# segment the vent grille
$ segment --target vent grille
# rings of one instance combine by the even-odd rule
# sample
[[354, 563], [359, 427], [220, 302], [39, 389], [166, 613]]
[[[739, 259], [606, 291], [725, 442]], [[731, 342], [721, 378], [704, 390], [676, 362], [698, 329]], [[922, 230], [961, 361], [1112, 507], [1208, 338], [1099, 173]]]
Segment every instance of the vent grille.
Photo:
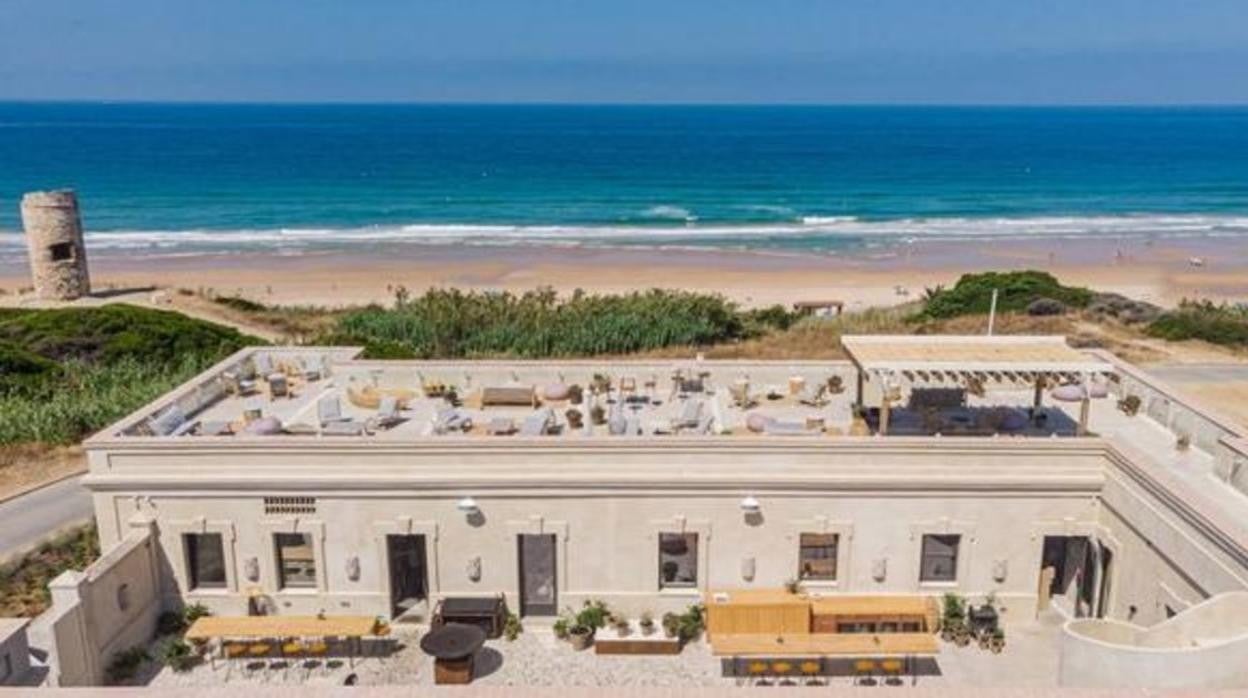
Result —
[[307, 514], [316, 513], [316, 499], [312, 497], [264, 497], [264, 508], [265, 514]]

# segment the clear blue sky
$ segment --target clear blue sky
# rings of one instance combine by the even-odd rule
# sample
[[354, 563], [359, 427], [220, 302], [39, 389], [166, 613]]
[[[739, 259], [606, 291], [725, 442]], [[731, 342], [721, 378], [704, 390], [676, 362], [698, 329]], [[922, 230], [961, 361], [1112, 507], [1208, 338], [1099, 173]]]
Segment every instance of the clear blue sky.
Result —
[[1005, 103], [1248, 103], [1248, 0], [493, 0], [0, 0], [0, 99], [50, 99], [318, 101]]

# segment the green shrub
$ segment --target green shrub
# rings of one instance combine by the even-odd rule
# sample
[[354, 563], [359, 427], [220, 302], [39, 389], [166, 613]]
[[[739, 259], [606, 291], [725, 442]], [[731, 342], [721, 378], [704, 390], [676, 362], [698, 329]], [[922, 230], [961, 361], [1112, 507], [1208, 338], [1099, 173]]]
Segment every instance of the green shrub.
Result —
[[1033, 302], [1043, 298], [1059, 302], [1068, 307], [1081, 308], [1087, 306], [1093, 297], [1093, 292], [1085, 288], [1064, 286], [1052, 275], [1042, 271], [1019, 271], [1015, 272], [989, 272], [963, 275], [953, 287], [929, 289], [924, 302], [924, 308], [914, 317], [919, 320], [942, 319], [989, 312], [993, 289], [998, 291], [997, 312], [1023, 312]]
[[1215, 304], [1209, 301], [1192, 301], [1184, 299], [1175, 310], [1164, 312], [1147, 326], [1147, 333], [1151, 336], [1173, 341], [1198, 339], [1225, 346], [1248, 346], [1248, 309], [1242, 306], [1231, 306], [1224, 304]]
[[747, 338], [762, 331], [765, 324], [782, 321], [774, 309], [753, 316], [740, 312], [734, 304], [720, 296], [676, 291], [654, 290], [623, 295], [590, 295], [579, 291], [564, 299], [548, 288], [522, 294], [469, 292], [433, 289], [419, 297], [397, 296], [394, 309], [371, 307], [347, 313], [339, 319], [332, 331], [318, 340], [324, 343], [363, 345], [368, 358], [448, 358], [506, 356], [533, 358], [627, 353], [673, 346], [696, 346]]
[[506, 617], [503, 629], [503, 634], [506, 640], [514, 642], [523, 631], [523, 626], [518, 615], [513, 612], [509, 612]]
[[195, 603], [186, 606], [183, 610], [183, 618], [185, 623], [188, 627], [198, 619], [212, 615], [211, 611], [205, 606], [199, 603]]
[[47, 583], [66, 570], [82, 570], [100, 556], [99, 541], [95, 524], [90, 524], [46, 542], [33, 551], [0, 567], [0, 616], [33, 617], [47, 609], [50, 604], [50, 594], [47, 589]]
[[118, 683], [134, 677], [142, 663], [151, 659], [145, 649], [139, 645], [120, 652], [115, 655], [106, 670], [110, 682]]
[[610, 613], [605, 603], [599, 600], [585, 600], [582, 609], [575, 615], [575, 625], [583, 627], [587, 627], [595, 631], [601, 629], [606, 626]]
[[189, 355], [223, 356], [247, 345], [262, 343], [257, 339], [245, 336], [234, 329], [199, 320], [171, 311], [162, 311], [121, 304], [113, 304], [99, 307], [38, 310], [12, 315], [0, 315], [0, 340], [6, 341], [52, 361], [77, 360], [88, 363], [105, 362], [138, 357], [155, 362], [175, 362]]
[[158, 616], [156, 631], [158, 635], [168, 635], [182, 632], [188, 626], [182, 614], [174, 611], [164, 611]]
[[176, 672], [185, 672], [191, 670], [198, 661], [198, 657], [188, 643], [180, 639], [176, 639], [165, 644], [161, 653], [161, 660]]

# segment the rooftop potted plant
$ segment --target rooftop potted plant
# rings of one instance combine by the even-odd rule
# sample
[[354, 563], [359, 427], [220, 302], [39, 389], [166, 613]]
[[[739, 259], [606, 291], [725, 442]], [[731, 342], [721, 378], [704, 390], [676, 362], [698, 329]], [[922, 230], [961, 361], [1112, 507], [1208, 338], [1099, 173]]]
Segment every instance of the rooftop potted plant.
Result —
[[612, 624], [619, 638], [625, 638], [631, 634], [631, 626], [629, 620], [624, 615], [617, 615], [612, 617]]
[[639, 627], [643, 636], [650, 636], [656, 631], [656, 624], [652, 614], [647, 611], [640, 616], [639, 623]]
[[680, 619], [678, 615], [672, 612], [667, 612], [662, 617], [661, 623], [667, 638], [672, 639], [677, 638], [680, 627]]

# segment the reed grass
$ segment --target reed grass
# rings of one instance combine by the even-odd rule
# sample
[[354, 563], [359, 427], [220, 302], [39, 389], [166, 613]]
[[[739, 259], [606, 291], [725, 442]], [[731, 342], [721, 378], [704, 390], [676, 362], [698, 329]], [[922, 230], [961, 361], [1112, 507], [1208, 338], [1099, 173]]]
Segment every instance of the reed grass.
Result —
[[70, 444], [103, 427], [176, 387], [211, 365], [218, 357], [207, 354], [190, 354], [174, 362], [151, 361], [133, 357], [118, 358], [107, 363], [92, 364], [76, 361], [64, 363], [56, 377], [29, 389], [0, 394], [0, 445], [23, 443]]
[[452, 358], [502, 356], [537, 358], [631, 353], [672, 346], [691, 347], [744, 339], [763, 333], [766, 328], [789, 319], [783, 310], [749, 314], [721, 296], [680, 291], [656, 290], [619, 295], [592, 295], [580, 291], [563, 298], [547, 287], [521, 294], [432, 289], [420, 297], [410, 297], [401, 288], [393, 308], [372, 307], [345, 314], [322, 342], [338, 344], [360, 344], [366, 347], [365, 355], [372, 358]]

